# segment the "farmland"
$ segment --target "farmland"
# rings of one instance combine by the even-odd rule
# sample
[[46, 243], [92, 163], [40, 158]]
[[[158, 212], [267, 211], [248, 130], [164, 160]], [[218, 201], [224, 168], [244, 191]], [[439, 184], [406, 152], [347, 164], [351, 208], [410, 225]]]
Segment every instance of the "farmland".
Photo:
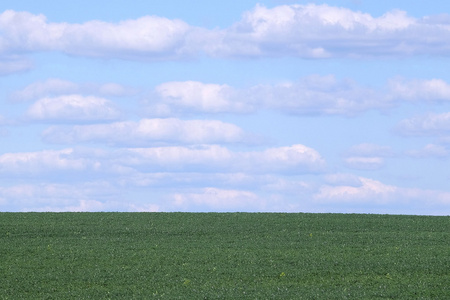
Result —
[[450, 299], [450, 217], [343, 214], [225, 213], [0, 213], [0, 299], [317, 299]]

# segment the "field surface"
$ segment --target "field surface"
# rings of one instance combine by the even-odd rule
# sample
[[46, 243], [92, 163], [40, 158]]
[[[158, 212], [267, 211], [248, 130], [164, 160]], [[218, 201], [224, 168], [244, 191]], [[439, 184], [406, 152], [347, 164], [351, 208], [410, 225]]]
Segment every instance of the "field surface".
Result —
[[337, 214], [221, 213], [0, 213], [0, 299], [383, 299], [450, 299], [450, 217]]

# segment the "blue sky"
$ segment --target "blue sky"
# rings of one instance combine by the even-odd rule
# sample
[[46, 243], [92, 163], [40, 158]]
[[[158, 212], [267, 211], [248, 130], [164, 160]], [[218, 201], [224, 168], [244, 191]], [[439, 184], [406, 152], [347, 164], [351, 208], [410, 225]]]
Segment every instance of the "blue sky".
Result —
[[448, 1], [297, 1], [196, 1], [194, 6], [190, 1], [81, 1], [71, 2], [5, 0], [0, 5], [0, 211], [211, 211], [372, 213], [450, 215], [450, 196], [448, 162], [450, 155], [450, 78], [448, 67], [450, 52], [450, 5]]

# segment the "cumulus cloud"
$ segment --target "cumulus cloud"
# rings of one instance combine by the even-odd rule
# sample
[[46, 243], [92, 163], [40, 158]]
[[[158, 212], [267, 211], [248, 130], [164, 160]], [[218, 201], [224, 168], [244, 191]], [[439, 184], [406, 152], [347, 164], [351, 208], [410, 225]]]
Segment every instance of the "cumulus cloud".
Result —
[[286, 82], [278, 84], [268, 84], [239, 89], [227, 85], [206, 83], [190, 81], [180, 82], [167, 82], [156, 87], [154, 99], [146, 100], [147, 110], [150, 114], [167, 114], [184, 111], [207, 113], [248, 113], [260, 110], [275, 110], [290, 114], [297, 114], [301, 115], [310, 114], [346, 115], [352, 116], [370, 109], [378, 109], [383, 110], [395, 105], [389, 96], [373, 89], [362, 86], [349, 79], [338, 80], [334, 75], [325, 76], [311, 75], [294, 82]]
[[[165, 117], [190, 113], [251, 113], [261, 110], [274, 110], [289, 114], [303, 115], [316, 114], [353, 116], [372, 109], [384, 111], [393, 107], [404, 101], [416, 101], [429, 102], [446, 101], [450, 96], [448, 89], [450, 85], [441, 79], [421, 80], [412, 80], [408, 81], [398, 78], [391, 79], [385, 88], [379, 89], [364, 86], [350, 79], [338, 79], [332, 75], [323, 76], [317, 75], [310, 75], [295, 81], [273, 84], [256, 85], [246, 88], [236, 88], [225, 84], [207, 83], [195, 81], [167, 82], [156, 86], [150, 96], [142, 102], [142, 110], [147, 116]], [[100, 100], [102, 96], [131, 96], [136, 94], [136, 89], [113, 83], [98, 84], [92, 83], [75, 83], [64, 80], [51, 78], [43, 81], [33, 83], [11, 94], [10, 98], [14, 101], [27, 101], [36, 99], [49, 98], [56, 102], [60, 99], [58, 106], [66, 106], [68, 111], [70, 104], [69, 98], [82, 97], [89, 98], [86, 94], [96, 95]], [[109, 106], [109, 119], [112, 120], [112, 103], [108, 101], [104, 104]], [[108, 119], [106, 115], [102, 115], [99, 120]], [[97, 105], [101, 106], [101, 101], [96, 100]], [[106, 108], [102, 114], [108, 114]], [[39, 102], [36, 106], [44, 104]], [[78, 114], [80, 119], [83, 114]], [[94, 110], [92, 106], [88, 109]], [[73, 119], [77, 114], [73, 114]]]
[[43, 97], [48, 96], [53, 96], [63, 94], [71, 94], [76, 93], [78, 87], [75, 83], [68, 81], [60, 79], [54, 78], [50, 78], [44, 81], [35, 82], [26, 86], [26, 87], [11, 94], [11, 98], [15, 101], [23, 101], [32, 100]]
[[384, 164], [385, 162], [383, 158], [381, 157], [348, 157], [343, 160], [348, 168], [364, 170], [373, 170], [381, 168]]
[[[216, 169], [211, 168], [207, 169], [197, 165], [191, 165], [187, 163], [177, 169], [173, 168], [169, 165], [163, 167], [156, 165], [153, 169], [147, 166], [140, 167], [136, 164], [132, 165], [127, 162], [123, 162], [123, 166], [128, 166], [127, 171], [123, 173], [116, 172], [118, 185], [122, 186], [142, 188], [162, 189], [175, 190], [173, 189], [214, 187], [222, 189], [242, 189], [256, 191], [268, 194], [281, 194], [296, 197], [313, 188], [311, 184], [299, 178], [306, 174], [300, 173], [296, 176], [292, 174], [272, 173], [259, 173], [249, 170], [233, 171], [232, 168], [217, 167]], [[112, 163], [117, 164], [119, 162], [111, 160]]]
[[406, 154], [412, 157], [419, 158], [426, 158], [430, 157], [437, 158], [445, 158], [449, 156], [450, 152], [448, 148], [442, 145], [432, 144], [427, 144], [426, 146], [421, 149], [407, 151]]
[[29, 60], [25, 58], [13, 55], [5, 56], [1, 55], [1, 49], [0, 52], [0, 76], [2, 76], [18, 72], [27, 71], [33, 68], [33, 63]]
[[446, 207], [450, 204], [450, 193], [436, 190], [431, 190], [412, 188], [404, 188], [385, 184], [379, 181], [363, 177], [359, 177], [361, 184], [356, 186], [344, 185], [335, 186], [323, 185], [312, 198], [319, 203], [330, 205], [337, 204], [358, 209], [358, 207], [364, 207], [365, 212], [372, 210], [378, 212], [382, 212], [386, 208], [392, 213], [406, 213], [409, 211], [417, 213], [419, 211], [424, 214], [443, 214], [446, 210], [439, 210]]
[[247, 112], [253, 109], [250, 103], [246, 103], [247, 99], [240, 97], [235, 89], [227, 85], [211, 84], [193, 81], [187, 81], [183, 82], [170, 82], [164, 83], [156, 87], [155, 90], [163, 105], [166, 105], [171, 107], [210, 113], [229, 112]]
[[370, 202], [375, 201], [375, 203], [382, 204], [393, 200], [393, 197], [399, 190], [396, 186], [386, 185], [378, 181], [366, 178], [359, 177], [360, 185], [356, 186], [343, 185], [337, 186], [323, 186], [315, 197], [316, 200], [344, 202], [351, 202], [355, 201], [362, 202]]
[[87, 166], [86, 161], [82, 159], [72, 157], [73, 149], [56, 150], [48, 150], [33, 152], [7, 153], [0, 155], [0, 173], [7, 174], [36, 174], [54, 171], [71, 170], [84, 170]]
[[271, 170], [290, 170], [294, 173], [302, 172], [302, 170], [307, 170], [310, 172], [314, 172], [323, 171], [325, 166], [325, 161], [317, 151], [304, 145], [297, 144], [292, 146], [287, 147], [269, 148], [260, 153], [255, 153], [255, 152], [244, 155], [248, 162], [252, 162], [256, 165], [260, 164], [261, 170], [265, 170], [265, 164], [269, 165]]
[[450, 193], [431, 190], [427, 190], [411, 188], [403, 188], [391, 185], [387, 185], [379, 181], [367, 178], [361, 177], [360, 176], [361, 186], [323, 186], [315, 197], [317, 200], [332, 201], [355, 201], [359, 203], [369, 202], [379, 204], [386, 204], [392, 202], [406, 203], [419, 200], [426, 202], [434, 202], [442, 204], [446, 204], [450, 203]]
[[369, 14], [344, 8], [322, 5], [309, 4], [307, 5], [282, 5], [271, 8], [259, 5], [243, 14], [241, 20], [227, 28], [210, 30], [192, 26], [180, 20], [172, 20], [156, 16], [144, 16], [140, 18], [113, 23], [96, 20], [78, 24], [48, 22], [44, 15], [35, 15], [28, 12], [19, 12], [8, 10], [0, 14], [0, 29], [3, 33], [0, 39], [0, 54], [9, 55], [16, 53], [43, 51], [60, 51], [67, 54], [94, 57], [151, 60], [167, 60], [198, 56], [204, 53], [213, 57], [251, 57], [290, 56], [308, 58], [349, 57], [377, 57], [415, 55], [448, 55], [450, 47], [450, 27], [447, 15], [414, 18], [399, 10], [390, 11], [379, 17], [374, 17]]
[[393, 105], [372, 89], [360, 86], [351, 80], [337, 80], [333, 75], [325, 76], [312, 75], [301, 79], [297, 82], [281, 84], [273, 86], [262, 85], [251, 88], [250, 93], [257, 99], [263, 99], [267, 108], [280, 110], [286, 113], [295, 114], [310, 114], [353, 115], [369, 109], [382, 109]]
[[450, 132], [450, 113], [449, 112], [445, 113], [439, 113], [441, 114], [432, 113], [407, 119], [400, 121], [396, 128], [396, 131], [403, 135], [410, 136], [435, 136], [448, 135]]
[[127, 176], [136, 171], [128, 166], [118, 163], [116, 157], [119, 154], [111, 151], [89, 148], [69, 148], [60, 150], [46, 150], [30, 152], [11, 152], [0, 155], [0, 178], [33, 178], [33, 181], [56, 182], [76, 182], [94, 180], [99, 178], [113, 182], [121, 176]]
[[258, 5], [251, 11], [245, 13], [241, 21], [228, 28], [221, 38], [221, 42], [211, 52], [216, 55], [229, 56], [284, 56], [284, 55], [315, 58], [342, 57], [391, 56], [406, 55], [431, 54], [448, 55], [449, 44], [443, 40], [450, 35], [450, 28], [447, 22], [439, 23], [440, 19], [430, 18], [415, 19], [409, 16], [403, 11], [391, 11], [377, 18], [367, 14], [348, 9], [323, 5], [307, 4], [309, 5], [283, 5], [270, 8]]
[[171, 147], [138, 148], [128, 149], [123, 153], [120, 163], [134, 167], [140, 170], [162, 171], [203, 172], [213, 172], [272, 173], [297, 174], [316, 172], [322, 172], [325, 168], [325, 161], [317, 151], [303, 145], [296, 145], [285, 147], [270, 148], [263, 151], [234, 152], [222, 146], [214, 145], [204, 145], [192, 147], [183, 147], [179, 146]]
[[386, 157], [391, 156], [393, 155], [391, 147], [387, 146], [383, 146], [375, 144], [367, 143], [363, 143], [361, 144], [355, 145], [351, 147], [348, 151], [349, 155], [367, 156], [365, 157], [372, 156], [377, 156]]
[[26, 12], [17, 12], [10, 10], [5, 10], [0, 16], [0, 27], [3, 33], [0, 42], [0, 52], [5, 53], [29, 51], [56, 50], [59, 44], [59, 40], [63, 34], [64, 30], [67, 25], [65, 23], [55, 24], [47, 23], [44, 15], [36, 15]]
[[[142, 176], [135, 182], [148, 180], [153, 183], [172, 181], [165, 174], [173, 174], [169, 177], [182, 177], [189, 173], [193, 181], [206, 182], [222, 181], [236, 186], [241, 183], [250, 184], [255, 180], [251, 176], [273, 174], [291, 175], [321, 172], [325, 170], [325, 161], [316, 150], [302, 145], [295, 145], [288, 147], [271, 148], [261, 151], [233, 151], [225, 147], [216, 145], [198, 145], [196, 146], [177, 146], [142, 148], [127, 148], [108, 151], [97, 149], [84, 148], [56, 150], [47, 150], [32, 152], [25, 152], [5, 153], [0, 156], [0, 174], [5, 176], [48, 175], [66, 172], [68, 177], [71, 172], [84, 173], [83, 179], [90, 178], [97, 173], [104, 178], [126, 176]], [[142, 174], [154, 174], [149, 177]], [[273, 181], [273, 177], [268, 181]]]
[[[447, 101], [450, 97], [450, 85], [441, 79], [421, 80], [407, 80], [399, 78], [390, 79], [385, 88], [379, 89], [364, 86], [350, 79], [338, 79], [332, 75], [323, 76], [317, 75], [309, 75], [296, 81], [273, 84], [256, 85], [248, 88], [236, 88], [225, 84], [207, 83], [195, 81], [167, 82], [156, 86], [151, 94], [143, 103], [143, 111], [150, 116], [170, 116], [188, 113], [250, 113], [260, 110], [275, 110], [290, 114], [304, 115], [311, 114], [320, 114], [353, 116], [372, 109], [384, 111], [397, 105], [403, 101], [430, 102]], [[11, 94], [10, 98], [14, 101], [25, 101], [43, 98], [56, 98], [90, 94], [104, 96], [131, 96], [137, 93], [135, 89], [114, 83], [97, 84], [93, 83], [75, 83], [64, 80], [51, 78], [43, 81], [33, 83]], [[67, 99], [59, 104], [67, 103]]]
[[241, 211], [245, 210], [254, 211], [255, 209], [260, 210], [264, 206], [261, 199], [254, 193], [249, 191], [235, 190], [225, 190], [212, 187], [208, 187], [195, 192], [179, 194], [175, 194], [173, 204], [175, 209], [188, 210], [192, 210], [193, 207], [197, 210], [216, 211]]
[[83, 96], [74, 94], [72, 95], [65, 95], [52, 98], [43, 98], [38, 100], [30, 107], [26, 113], [27, 118], [38, 121], [71, 123], [74, 122], [92, 122], [117, 120], [122, 115], [112, 102], [106, 99], [92, 96]]
[[61, 51], [69, 54], [96, 57], [103, 57], [140, 59], [170, 59], [179, 58], [185, 54], [185, 39], [191, 27], [182, 21], [169, 19], [153, 16], [147, 16], [133, 20], [128, 20], [117, 23], [111, 23], [99, 21], [90, 21], [82, 24], [54, 23], [47, 22], [45, 15], [34, 15], [30, 13], [8, 10], [0, 14], [0, 28], [4, 34], [0, 40], [0, 53], [43, 51]]
[[134, 58], [151, 59], [176, 59], [184, 56], [191, 50], [187, 49], [185, 40], [192, 28], [187, 24], [180, 20], [170, 20], [165, 18], [153, 16], [146, 16], [135, 20], [128, 20], [115, 24], [99, 21], [92, 21], [82, 24], [78, 24], [68, 25], [62, 38], [64, 45], [63, 51], [70, 54], [82, 55], [98, 57]]
[[414, 101], [424, 101], [431, 102], [446, 101], [450, 101], [450, 84], [445, 81], [441, 79], [437, 79], [421, 80], [417, 79], [413, 80], [408, 80], [401, 78], [396, 78], [390, 80], [388, 84], [390, 92], [391, 97], [403, 100]]
[[188, 144], [221, 143], [245, 143], [247, 135], [242, 129], [235, 125], [216, 120], [182, 120], [173, 118], [159, 119], [143, 119], [137, 122], [131, 121], [118, 122], [106, 124], [83, 125], [69, 126], [52, 126], [43, 132], [43, 139], [48, 142], [55, 143], [68, 143], [91, 142], [133, 146], [177, 143]]
[[381, 168], [385, 163], [385, 157], [391, 157], [393, 153], [390, 147], [367, 143], [356, 145], [350, 148], [345, 155], [344, 162], [348, 168], [364, 170], [372, 170]]
[[[275, 181], [284, 181], [280, 189], [264, 187], [270, 178], [258, 179], [262, 193], [257, 193], [256, 189], [245, 185], [238, 188], [231, 186], [218, 187], [207, 182], [204, 186], [194, 187], [190, 184], [167, 188], [160, 186], [157, 190], [164, 192], [157, 197], [146, 197], [145, 201], [132, 199], [126, 195], [137, 191], [122, 183], [100, 181], [64, 184], [46, 183], [6, 186], [0, 186], [0, 206], [3, 211], [178, 211], [288, 211], [344, 212], [411, 213], [442, 215], [447, 213], [450, 202], [450, 193], [437, 190], [406, 188], [385, 184], [379, 181], [357, 176], [357, 182], [349, 179], [349, 175], [339, 174], [335, 177], [332, 173], [330, 180], [333, 181], [332, 185], [313, 185], [293, 179], [275, 177]], [[158, 174], [161, 183], [167, 179], [175, 181], [170, 173]], [[297, 182], [298, 186], [294, 195], [287, 192], [285, 186], [293, 185]], [[204, 178], [211, 176], [223, 176], [219, 174], [206, 176], [203, 173]], [[187, 178], [193, 174], [182, 174]], [[146, 190], [146, 195], [151, 191]]]
[[90, 94], [102, 96], [126, 96], [131, 95], [136, 92], [132, 89], [116, 83], [106, 83], [102, 84], [88, 83], [77, 83], [57, 78], [50, 78], [43, 81], [37, 81], [26, 86], [22, 89], [14, 92], [9, 96], [12, 101], [28, 101], [46, 97], [52, 97], [64, 95], [78, 94], [83, 95]]
[[164, 171], [191, 171], [193, 172], [206, 171], [210, 172], [214, 170], [218, 172], [228, 169], [233, 161], [234, 153], [225, 147], [217, 145], [200, 145], [202, 146], [186, 147], [181, 146], [165, 147], [139, 148], [132, 148], [125, 150], [120, 160], [122, 164], [133, 166], [141, 170]]
[[[70, 149], [24, 153], [14, 153], [0, 155], [0, 173], [6, 176], [16, 175], [25, 176], [29, 174], [43, 179], [42, 175], [64, 171], [65, 179], [62, 183], [48, 183], [44, 178], [41, 183], [0, 187], [0, 206], [2, 210], [47, 211], [105, 211], [109, 210], [132, 211], [172, 211], [176, 210], [197, 211], [300, 211], [305, 208], [309, 211], [352, 211], [402, 213], [413, 212], [427, 214], [442, 214], [450, 203], [450, 193], [440, 191], [400, 187], [386, 184], [376, 180], [343, 173], [325, 175], [326, 184], [306, 182], [295, 176], [287, 176], [293, 172], [288, 166], [284, 169], [273, 167], [276, 163], [285, 159], [291, 160], [294, 165], [299, 161], [303, 169], [294, 166], [295, 174], [309, 173], [312, 164], [316, 164], [320, 167], [322, 163], [306, 155], [295, 159], [295, 156], [286, 156], [286, 152], [302, 149], [314, 152], [313, 150], [295, 145], [291, 147], [273, 148], [258, 152], [235, 152], [216, 146], [207, 146], [198, 148], [192, 147], [167, 147], [128, 149], [122, 149], [107, 153], [100, 151], [86, 152]], [[107, 165], [111, 166], [105, 172], [116, 170], [112, 177], [94, 181], [86, 180], [67, 181], [69, 171], [83, 172], [87, 175]], [[143, 201], [129, 199], [126, 193], [135, 193], [134, 187], [139, 189], [150, 186], [158, 188], [160, 200]], [[259, 156], [254, 160], [252, 170], [248, 164], [240, 170], [237, 166], [254, 155]], [[284, 158], [272, 158], [274, 151]], [[120, 166], [127, 172], [119, 172]], [[219, 163], [223, 158], [225, 163]]]
[[224, 84], [205, 83], [193, 81], [175, 82], [167, 82], [156, 87], [152, 96], [143, 103], [149, 115], [170, 115], [182, 112], [213, 113], [249, 113], [261, 110], [274, 110], [289, 114], [299, 115], [318, 114], [354, 116], [369, 110], [376, 110], [385, 111], [405, 102], [415, 102], [430, 103], [450, 101], [450, 84], [441, 79], [417, 80], [408, 80], [401, 78], [391, 78], [384, 87], [377, 89], [370, 87], [364, 86], [350, 79], [339, 79], [332, 75], [323, 76], [317, 75], [310, 75], [294, 81], [272, 84], [257, 85], [246, 88], [237, 88]]
[[[115, 186], [103, 181], [72, 184], [58, 184], [52, 183], [24, 184], [8, 186], [4, 187], [0, 186], [0, 209], [4, 211], [54, 211], [58, 212], [63, 211], [124, 211], [133, 210], [139, 207], [136, 202], [133, 206], [126, 202], [122, 202], [118, 199], [121, 195], [121, 191]], [[5, 201], [1, 201], [2, 197]]]
[[[221, 210], [225, 211], [238, 210], [262, 211], [265, 201], [273, 202], [267, 209], [285, 210], [297, 206], [289, 204], [281, 195], [286, 194], [296, 197], [310, 187], [295, 175], [323, 171], [324, 161], [316, 151], [302, 145], [274, 148], [258, 151], [233, 151], [222, 146], [212, 145], [198, 145], [200, 146], [137, 148], [106, 150], [84, 148], [15, 153], [7, 153], [0, 155], [0, 177], [7, 178], [33, 179], [30, 184], [7, 187], [0, 186], [0, 206], [2, 210], [49, 211], [81, 211], [114, 210], [126, 211]], [[127, 197], [139, 192], [143, 187], [152, 187], [151, 192], [156, 196], [147, 201]], [[255, 189], [265, 193], [264, 199], [255, 193]]]

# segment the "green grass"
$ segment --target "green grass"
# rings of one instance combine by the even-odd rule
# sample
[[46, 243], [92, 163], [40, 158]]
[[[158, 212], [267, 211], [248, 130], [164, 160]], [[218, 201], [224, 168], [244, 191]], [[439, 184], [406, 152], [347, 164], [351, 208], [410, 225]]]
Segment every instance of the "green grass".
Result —
[[164, 213], [0, 213], [0, 299], [378, 299], [450, 299], [450, 217], [332, 214]]

